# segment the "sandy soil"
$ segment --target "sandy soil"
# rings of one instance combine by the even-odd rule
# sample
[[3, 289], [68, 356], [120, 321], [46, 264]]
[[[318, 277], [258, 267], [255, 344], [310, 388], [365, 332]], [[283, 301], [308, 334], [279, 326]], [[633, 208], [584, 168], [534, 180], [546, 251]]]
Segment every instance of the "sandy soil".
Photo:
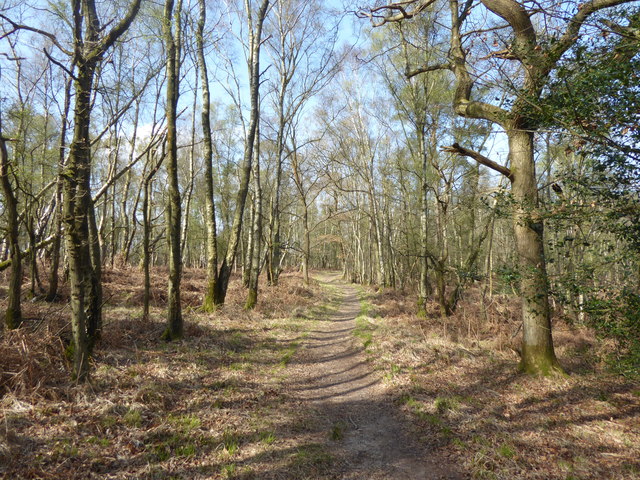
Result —
[[322, 421], [318, 427], [326, 433], [333, 455], [340, 460], [338, 478], [370, 480], [395, 479], [417, 480], [428, 479], [460, 479], [467, 478], [445, 459], [435, 457], [429, 446], [416, 442], [411, 433], [411, 426], [402, 418], [395, 413], [398, 409], [391, 401], [388, 388], [382, 380], [382, 375], [374, 370], [367, 362], [362, 348], [357, 345], [352, 332], [360, 309], [355, 287], [344, 283], [336, 276], [321, 276], [318, 280], [338, 288], [343, 298], [338, 311], [326, 318], [316, 319], [316, 329], [310, 332], [297, 358], [290, 366], [291, 380], [290, 391], [317, 412]]

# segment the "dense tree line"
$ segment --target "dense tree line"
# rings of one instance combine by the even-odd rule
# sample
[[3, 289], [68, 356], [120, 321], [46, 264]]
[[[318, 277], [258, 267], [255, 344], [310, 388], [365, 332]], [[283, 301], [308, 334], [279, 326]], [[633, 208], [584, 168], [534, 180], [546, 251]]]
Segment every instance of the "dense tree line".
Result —
[[183, 266], [206, 268], [208, 279], [202, 308], [212, 312], [224, 302], [232, 272], [239, 269], [247, 291], [246, 309], [259, 302], [259, 277], [274, 287], [284, 267], [300, 267], [307, 283], [310, 268], [341, 269], [348, 280], [414, 291], [420, 315], [427, 314], [426, 303], [436, 301], [442, 316], [452, 315], [469, 288], [482, 288], [483, 297], [501, 293], [521, 297], [523, 321], [521, 370], [546, 375], [562, 371], [553, 349], [551, 312], [576, 322], [588, 322], [617, 339], [637, 369], [640, 277], [640, 236], [638, 87], [639, 11], [632, 1], [606, 0], [549, 2], [425, 0], [373, 5], [350, 14], [333, 10], [331, 2], [290, 0], [230, 1], [214, 5], [202, 0], [166, 0], [163, 5], [137, 0], [110, 2], [75, 0], [71, 2], [3, 2], [0, 8], [1, 31], [0, 179], [2, 183], [2, 270], [8, 269], [5, 328], [19, 328], [25, 278], [30, 280], [28, 296], [50, 301], [58, 299], [63, 274], [69, 286], [72, 311], [74, 375], [82, 380], [88, 375], [88, 359], [102, 328], [102, 269], [139, 264], [145, 273], [143, 318], [149, 317], [150, 267], [168, 266], [167, 341], [183, 336], [180, 289]]

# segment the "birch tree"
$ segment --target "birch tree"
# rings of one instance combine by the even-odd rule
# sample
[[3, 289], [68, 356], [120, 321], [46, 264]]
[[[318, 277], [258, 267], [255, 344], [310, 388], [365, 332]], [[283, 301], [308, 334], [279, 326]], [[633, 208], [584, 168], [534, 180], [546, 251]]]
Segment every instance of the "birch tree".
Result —
[[215, 296], [215, 304], [219, 305], [224, 303], [234, 262], [235, 262], [242, 231], [243, 216], [248, 192], [252, 168], [253, 153], [258, 122], [259, 111], [260, 67], [260, 54], [262, 42], [262, 29], [270, 4], [270, 0], [262, 0], [254, 13], [251, 1], [245, 0], [245, 6], [249, 35], [249, 53], [247, 61], [248, 73], [250, 85], [249, 89], [250, 111], [249, 123], [245, 139], [244, 152], [240, 178], [240, 186], [237, 194], [236, 207], [226, 252], [218, 273]]
[[168, 180], [167, 225], [167, 237], [169, 253], [169, 272], [167, 318], [167, 328], [162, 337], [167, 340], [174, 340], [183, 336], [183, 322], [180, 298], [180, 286], [182, 273], [181, 242], [181, 203], [178, 179], [178, 158], [176, 121], [179, 92], [181, 49], [181, 28], [182, 0], [178, 0], [174, 10], [174, 0], [166, 0], [164, 8], [163, 27], [163, 36], [166, 54], [166, 117], [167, 121], [166, 148], [166, 167]]

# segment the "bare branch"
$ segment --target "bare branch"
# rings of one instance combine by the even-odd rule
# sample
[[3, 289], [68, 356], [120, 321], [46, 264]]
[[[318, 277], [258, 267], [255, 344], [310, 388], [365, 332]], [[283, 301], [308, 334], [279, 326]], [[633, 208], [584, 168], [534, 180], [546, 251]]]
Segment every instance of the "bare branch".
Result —
[[10, 23], [14, 30], [25, 30], [42, 35], [50, 39], [55, 46], [61, 51], [67, 55], [71, 56], [72, 52], [63, 47], [58, 41], [55, 35], [40, 29], [26, 25], [16, 23], [5, 15], [0, 14], [0, 18]]
[[477, 162], [503, 175], [513, 182], [515, 177], [512, 171], [507, 167], [497, 163], [478, 152], [462, 147], [457, 142], [452, 145], [447, 147], [441, 147], [442, 151], [472, 158]]
[[517, 60], [520, 58], [512, 52], [511, 48], [507, 48], [502, 50], [492, 52], [485, 56], [480, 58], [480, 60], [487, 60], [493, 58], [497, 58], [507, 60]]
[[48, 60], [52, 63], [60, 68], [70, 77], [75, 81], [77, 81], [77, 77], [74, 75], [72, 71], [63, 64], [55, 59], [50, 54], [46, 49], [47, 48], [43, 48], [43, 51]]
[[[375, 28], [390, 22], [398, 22], [403, 20], [412, 18], [433, 4], [436, 0], [407, 0], [407, 1], [392, 3], [371, 8], [368, 11], [360, 10], [354, 13], [360, 18], [369, 18]], [[406, 7], [414, 5], [413, 10], [407, 11]]]
[[444, 70], [448, 70], [453, 71], [453, 65], [450, 63], [440, 63], [442, 64], [424, 65], [412, 70], [408, 68], [405, 70], [405, 74], [406, 78], [411, 78], [417, 75], [424, 73], [435, 71]]
[[134, 0], [125, 16], [101, 41], [99, 50], [105, 51], [111, 47], [115, 42], [129, 27], [138, 13], [141, 4], [141, 0]]

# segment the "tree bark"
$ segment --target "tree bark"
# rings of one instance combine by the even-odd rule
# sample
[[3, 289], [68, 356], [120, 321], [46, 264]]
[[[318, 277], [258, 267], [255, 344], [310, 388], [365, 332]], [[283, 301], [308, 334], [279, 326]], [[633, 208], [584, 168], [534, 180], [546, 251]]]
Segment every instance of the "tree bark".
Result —
[[74, 132], [67, 164], [64, 170], [64, 200], [63, 215], [65, 226], [65, 237], [69, 268], [69, 279], [71, 294], [73, 350], [73, 368], [75, 378], [79, 381], [86, 380], [89, 370], [90, 341], [88, 337], [86, 308], [92, 281], [91, 268], [91, 256], [89, 248], [89, 226], [88, 222], [90, 193], [90, 149], [89, 132], [91, 101], [91, 91], [96, 62], [86, 62], [79, 66], [75, 84], [76, 102], [74, 110]]
[[551, 330], [550, 308], [548, 300], [549, 292], [543, 241], [543, 221], [538, 212], [538, 192], [535, 171], [533, 136], [531, 132], [518, 130], [508, 132], [511, 161], [511, 168], [514, 174], [512, 185], [512, 194], [516, 203], [514, 218], [514, 227], [521, 277], [520, 285], [522, 300], [523, 327], [522, 356], [519, 368], [526, 373], [548, 375], [561, 370], [554, 351]]
[[[162, 336], [165, 340], [169, 341], [181, 338], [183, 334], [183, 322], [180, 298], [180, 287], [182, 271], [182, 264], [180, 243], [181, 237], [181, 202], [178, 179], [177, 150], [177, 131], [176, 126], [179, 91], [181, 24], [181, 13], [182, 1], [178, 0], [177, 7], [174, 13], [174, 0], [167, 0], [164, 8], [163, 31], [166, 53], [166, 74], [167, 78], [166, 103], [167, 133], [166, 137], [167, 149], [167, 159], [166, 163], [168, 182], [167, 225], [167, 237], [169, 253], [169, 271], [167, 317], [167, 327]], [[175, 35], [172, 29], [172, 23], [175, 23]]]
[[197, 58], [200, 70], [202, 89], [202, 115], [201, 119], [203, 134], [203, 160], [205, 168], [205, 189], [206, 215], [205, 219], [207, 234], [206, 246], [207, 258], [207, 285], [203, 305], [203, 311], [210, 312], [215, 309], [215, 294], [218, 275], [217, 271], [218, 265], [217, 231], [216, 224], [216, 211], [214, 199], [212, 156], [213, 151], [210, 118], [210, 96], [208, 74], [204, 53], [204, 31], [206, 20], [206, 5], [205, 0], [199, 0], [200, 14], [196, 32], [197, 50]]
[[60, 256], [62, 232], [62, 212], [63, 190], [64, 180], [62, 174], [65, 165], [66, 137], [68, 125], [68, 118], [70, 106], [72, 79], [68, 78], [65, 84], [65, 93], [63, 114], [61, 120], [61, 126], [58, 165], [58, 179], [56, 189], [56, 199], [54, 237], [51, 254], [51, 261], [48, 292], [45, 299], [50, 302], [55, 300], [58, 296], [58, 287]]
[[[74, 32], [74, 63], [77, 68], [75, 82], [74, 131], [69, 153], [69, 160], [62, 173], [64, 180], [64, 197], [63, 216], [65, 228], [65, 239], [69, 260], [69, 277], [71, 293], [73, 352], [73, 375], [79, 381], [87, 380], [89, 370], [89, 358], [94, 339], [93, 335], [98, 331], [93, 329], [101, 314], [101, 302], [97, 301], [100, 288], [100, 272], [95, 270], [95, 265], [100, 264], [99, 253], [92, 252], [92, 242], [90, 238], [90, 220], [96, 233], [91, 194], [91, 149], [90, 128], [93, 84], [96, 70], [106, 52], [128, 28], [139, 10], [141, 0], [134, 0], [124, 18], [101, 38], [102, 27], [98, 18], [94, 0], [75, 0], [73, 4]], [[89, 320], [93, 324], [88, 331]]]
[[259, 123], [255, 139], [256, 144], [254, 148], [254, 167], [253, 171], [254, 185], [254, 216], [252, 228], [253, 234], [253, 239], [252, 252], [250, 264], [248, 291], [245, 309], [253, 309], [257, 303], [260, 266], [262, 258], [261, 251], [262, 225], [262, 191], [260, 179], [260, 148]]
[[6, 210], [8, 227], [8, 237], [11, 265], [11, 271], [9, 281], [7, 308], [5, 314], [5, 325], [7, 329], [13, 329], [18, 328], [22, 324], [21, 301], [22, 269], [21, 254], [19, 244], [19, 227], [17, 205], [17, 200], [14, 194], [9, 177], [9, 161], [6, 140], [2, 135], [2, 126], [0, 122], [0, 182], [4, 196], [4, 201]]

